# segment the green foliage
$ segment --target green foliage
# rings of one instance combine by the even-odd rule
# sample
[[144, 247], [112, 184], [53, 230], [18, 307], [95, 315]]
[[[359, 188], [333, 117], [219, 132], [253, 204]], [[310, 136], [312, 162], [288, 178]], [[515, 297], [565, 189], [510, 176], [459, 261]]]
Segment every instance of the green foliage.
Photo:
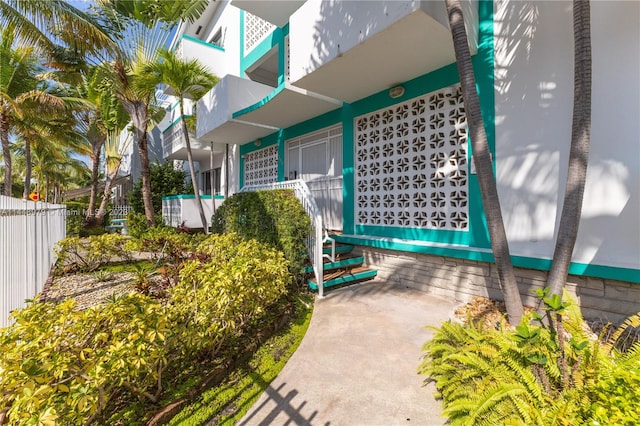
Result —
[[68, 237], [75, 236], [79, 236], [81, 231], [86, 209], [88, 204], [79, 202], [68, 201], [63, 204], [67, 206], [66, 225], [66, 234]]
[[[72, 298], [59, 304], [35, 302], [13, 313], [15, 323], [0, 331], [0, 414], [7, 413], [9, 424], [114, 424], [114, 418], [125, 424], [137, 423], [150, 409], [122, 409], [133, 401], [159, 404], [167, 383], [167, 372], [203, 363], [218, 363], [235, 356], [244, 349], [243, 339], [248, 330], [274, 325], [273, 308], [284, 298], [289, 280], [288, 263], [279, 251], [253, 240], [247, 241], [234, 234], [209, 236], [200, 243], [196, 252], [180, 272], [178, 283], [170, 289], [170, 298], [162, 303], [138, 292], [112, 299], [106, 304], [80, 311]], [[116, 251], [121, 257], [125, 238], [115, 233], [85, 240], [74, 238], [66, 240], [58, 249], [66, 265], [94, 270]], [[138, 276], [141, 288], [149, 282], [148, 270], [141, 267]], [[170, 242], [177, 234], [163, 234]]]
[[305, 241], [311, 231], [309, 218], [299, 201], [291, 190], [270, 190], [236, 194], [225, 200], [212, 219], [212, 232], [218, 233], [234, 232], [246, 239], [254, 239], [270, 245], [283, 252], [291, 266], [291, 271], [295, 276], [301, 273], [307, 256], [306, 252]]
[[293, 321], [280, 333], [265, 341], [247, 364], [239, 367], [228, 376], [223, 383], [205, 392], [193, 403], [185, 408], [168, 423], [171, 425], [196, 426], [213, 422], [220, 425], [227, 424], [237, 424], [269, 384], [273, 381], [302, 341], [310, 322], [313, 307], [310, 299], [298, 299], [296, 305]]
[[132, 253], [126, 246], [128, 239], [118, 234], [105, 234], [97, 236], [93, 236], [85, 238], [74, 237], [66, 238], [59, 242], [54, 249], [58, 259], [56, 264], [66, 272], [89, 272], [94, 271], [112, 261], [118, 259], [127, 261], [131, 260]]
[[101, 306], [82, 311], [75, 310], [75, 302], [71, 299], [57, 305], [50, 303], [33, 303], [14, 314], [15, 324], [0, 331], [0, 412], [7, 410], [11, 424], [41, 424], [44, 419], [61, 424], [85, 424], [97, 419], [111, 399], [124, 392], [142, 398], [153, 399], [161, 389], [161, 375], [167, 363], [165, 338], [170, 331], [167, 320], [166, 308], [143, 295], [133, 293]]
[[[184, 170], [176, 170], [170, 161], [164, 164], [150, 164], [150, 177], [152, 192], [152, 200], [154, 213], [157, 215], [162, 215], [162, 197], [166, 196], [190, 193], [189, 185], [185, 185], [186, 173]], [[142, 193], [142, 181], [138, 180], [130, 193], [129, 202], [134, 212], [140, 214], [144, 214], [144, 209]]]
[[205, 234], [192, 234], [180, 233], [174, 228], [166, 226], [161, 226], [154, 228], [148, 228], [129, 244], [129, 248], [136, 251], [146, 252], [150, 252], [155, 261], [167, 259], [175, 265], [179, 264], [186, 257], [195, 250], [199, 243], [205, 238]]
[[[418, 371], [435, 382], [444, 406], [443, 413], [453, 425], [500, 424], [544, 425], [589, 424], [637, 424], [638, 413], [629, 407], [637, 407], [640, 402], [640, 346], [638, 342], [628, 353], [622, 354], [587, 336], [579, 308], [571, 301], [541, 291], [540, 295], [546, 307], [546, 314], [542, 317], [535, 313], [525, 314], [520, 325], [512, 329], [503, 324], [499, 330], [449, 322], [436, 329], [435, 337], [424, 345], [425, 356]], [[633, 317], [640, 326], [640, 317]], [[624, 327], [637, 323], [631, 320]], [[536, 320], [542, 325], [533, 325]]]
[[259, 317], [264, 313], [266, 308], [286, 293], [286, 287], [290, 278], [287, 268], [288, 264], [280, 252], [254, 240], [244, 240], [236, 234], [210, 235], [199, 245], [196, 259], [186, 262], [180, 273], [179, 284], [171, 289], [173, 323], [176, 328], [176, 332], [182, 336], [179, 347], [175, 350], [182, 351], [186, 347], [208, 357], [215, 357], [221, 348], [232, 339], [236, 338]]

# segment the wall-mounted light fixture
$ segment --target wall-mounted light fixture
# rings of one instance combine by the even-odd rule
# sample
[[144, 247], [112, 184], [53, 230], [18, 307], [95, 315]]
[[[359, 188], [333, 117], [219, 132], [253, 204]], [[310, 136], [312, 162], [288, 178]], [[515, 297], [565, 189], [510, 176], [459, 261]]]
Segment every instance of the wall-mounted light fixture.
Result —
[[258, 139], [254, 141], [254, 145], [258, 147], [261, 146], [261, 139]]
[[405, 88], [401, 85], [397, 85], [399, 86], [395, 86], [390, 89], [389, 90], [389, 96], [394, 99], [398, 98], [404, 95], [405, 91]]

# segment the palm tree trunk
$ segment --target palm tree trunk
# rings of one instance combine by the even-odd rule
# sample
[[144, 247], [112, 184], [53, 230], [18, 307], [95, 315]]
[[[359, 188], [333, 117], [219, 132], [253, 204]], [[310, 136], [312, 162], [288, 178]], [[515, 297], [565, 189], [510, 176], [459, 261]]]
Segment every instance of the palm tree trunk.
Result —
[[586, 0], [573, 0], [574, 51], [574, 96], [572, 130], [567, 179], [557, 239], [552, 264], [547, 283], [551, 288], [551, 293], [560, 295], [565, 283], [578, 232], [586, 178], [590, 144], [591, 122], [591, 72], [590, 2]]
[[87, 212], [86, 218], [85, 219], [87, 223], [91, 223], [95, 218], [95, 207], [97, 198], [99, 178], [100, 153], [103, 146], [106, 138], [101, 138], [93, 147], [90, 159], [92, 163], [92, 171], [91, 190]]
[[514, 326], [519, 323], [523, 313], [523, 307], [511, 261], [509, 249], [492, 165], [487, 138], [482, 119], [474, 72], [469, 49], [462, 12], [459, 0], [445, 0], [451, 29], [456, 59], [461, 82], [465, 111], [471, 136], [473, 159], [476, 169], [481, 192], [483, 207], [486, 215], [491, 245], [505, 302], [509, 322]]
[[28, 139], [25, 139], [25, 149], [24, 153], [25, 157], [25, 177], [23, 193], [23, 198], [28, 201], [29, 198], [32, 173], [32, 166], [31, 145]]
[[185, 146], [186, 146], [190, 172], [196, 202], [205, 234], [208, 234], [207, 222], [202, 203], [197, 182], [194, 165], [190, 142], [190, 139], [184, 114], [183, 101], [181, 97], [180, 102], [180, 110], [183, 132], [185, 140]]
[[7, 115], [3, 113], [0, 113], [0, 139], [2, 146], [4, 166], [4, 188], [3, 195], [8, 196], [12, 196], [12, 165], [10, 147], [8, 136], [9, 132], [9, 120]]
[[134, 128], [141, 164], [142, 192], [143, 201], [148, 227], [155, 227], [156, 223], [151, 195], [151, 186], [147, 134], [147, 127], [148, 121], [147, 106], [142, 102], [137, 102], [133, 103], [127, 102], [123, 102], [124, 107], [130, 115]]
[[103, 194], [100, 205], [97, 212], [95, 216], [95, 223], [102, 224], [103, 221], [106, 214], [107, 204], [108, 204], [112, 189], [120, 167], [122, 159], [122, 157], [120, 157], [115, 167], [111, 173], [107, 177], [105, 182], [105, 186]]

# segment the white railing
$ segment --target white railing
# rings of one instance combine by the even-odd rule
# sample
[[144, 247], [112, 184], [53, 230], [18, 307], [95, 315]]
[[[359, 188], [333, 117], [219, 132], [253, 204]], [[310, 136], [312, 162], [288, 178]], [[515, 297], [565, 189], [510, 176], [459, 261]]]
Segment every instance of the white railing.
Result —
[[[309, 256], [318, 285], [319, 297], [323, 297], [323, 269], [324, 257], [329, 258], [331, 262], [335, 262], [335, 240], [331, 239], [325, 231], [323, 225], [321, 212], [316, 203], [314, 198], [306, 184], [302, 179], [258, 185], [252, 185], [243, 187], [240, 192], [249, 192], [261, 190], [288, 189], [294, 190], [295, 195], [301, 202], [311, 221], [312, 232], [307, 239], [306, 244]], [[323, 254], [323, 246], [326, 242], [331, 243], [332, 250], [330, 255]]]
[[55, 261], [54, 247], [57, 242], [66, 236], [66, 206], [29, 201], [4, 196], [0, 196], [0, 327], [5, 327], [9, 325], [9, 315], [10, 311], [24, 307], [26, 299], [31, 299], [41, 292], [48, 276], [51, 268]]

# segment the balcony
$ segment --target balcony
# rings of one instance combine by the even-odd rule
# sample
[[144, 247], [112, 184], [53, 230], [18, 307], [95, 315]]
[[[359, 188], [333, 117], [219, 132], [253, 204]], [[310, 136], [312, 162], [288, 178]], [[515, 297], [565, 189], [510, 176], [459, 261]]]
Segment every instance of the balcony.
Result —
[[302, 0], [271, 0], [267, 1], [263, 0], [232, 0], [231, 4], [236, 7], [261, 18], [266, 21], [279, 27], [283, 27], [288, 22], [290, 16], [306, 1]]
[[256, 124], [281, 128], [286, 128], [341, 107], [343, 102], [294, 87], [287, 83], [283, 83], [266, 97], [258, 102], [233, 114], [233, 118], [242, 120]]
[[[177, 120], [162, 133], [163, 145], [163, 158], [169, 160], [187, 160], [187, 151], [181, 121]], [[203, 162], [209, 162], [211, 154], [211, 143], [198, 140], [194, 135], [190, 133], [190, 141], [192, 153], [194, 161]], [[224, 152], [224, 145], [220, 144], [213, 144], [213, 148], [214, 154]]]
[[244, 109], [261, 101], [273, 91], [273, 87], [231, 75], [227, 75], [197, 103], [197, 112], [196, 136], [201, 141], [211, 142], [223, 144], [242, 144], [256, 139], [277, 131], [277, 127], [250, 122], [234, 117], [234, 112]]
[[[224, 48], [214, 44], [208, 43], [191, 36], [184, 34], [176, 48], [176, 55], [183, 60], [188, 60], [197, 59], [202, 65], [207, 67], [210, 72], [219, 77], [224, 76], [229, 73], [228, 61], [225, 52]], [[172, 94], [167, 92], [167, 94]]]
[[[333, 98], [348, 102], [355, 101], [455, 62], [454, 52], [444, 1], [386, 1], [356, 1], [333, 2], [325, 1], [307, 1], [290, 18], [290, 81], [295, 86]], [[477, 50], [478, 13], [476, 1], [462, 0], [472, 53]]]

